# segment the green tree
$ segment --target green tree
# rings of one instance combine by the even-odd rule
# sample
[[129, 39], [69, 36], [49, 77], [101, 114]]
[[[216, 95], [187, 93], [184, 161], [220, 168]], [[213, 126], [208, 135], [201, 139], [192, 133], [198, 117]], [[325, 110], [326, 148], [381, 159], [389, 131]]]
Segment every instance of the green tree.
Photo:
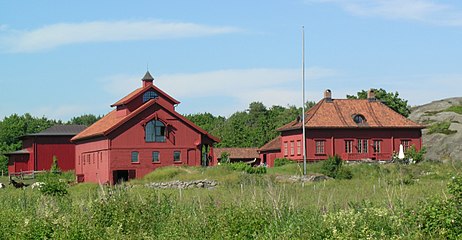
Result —
[[90, 126], [91, 125], [97, 121], [102, 118], [102, 116], [98, 116], [91, 114], [85, 114], [77, 117], [73, 117], [69, 122], [68, 120], [67, 124], [80, 125]]
[[[398, 92], [392, 93], [381, 88], [379, 89], [373, 89], [375, 94], [375, 98], [381, 101], [386, 105], [403, 116], [408, 117], [410, 113], [410, 106], [408, 105], [408, 101], [399, 97], [399, 93]], [[367, 93], [366, 89], [361, 91], [356, 94], [358, 95], [347, 95], [348, 100], [349, 99], [367, 99]]]
[[3, 154], [21, 149], [22, 145], [20, 137], [32, 133], [36, 133], [46, 129], [59, 122], [42, 117], [40, 118], [31, 116], [31, 115], [27, 113], [23, 115], [13, 114], [9, 116], [4, 118], [0, 123], [0, 169], [7, 173], [7, 158]]

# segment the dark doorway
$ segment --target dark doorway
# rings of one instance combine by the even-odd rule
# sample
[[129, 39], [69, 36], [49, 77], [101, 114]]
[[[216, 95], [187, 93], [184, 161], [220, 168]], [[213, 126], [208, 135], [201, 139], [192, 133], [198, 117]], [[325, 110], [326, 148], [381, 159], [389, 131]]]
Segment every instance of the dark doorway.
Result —
[[136, 177], [136, 173], [135, 170], [116, 170], [114, 171], [113, 172], [113, 180], [114, 184], [119, 184], [123, 182], [127, 182], [127, 181]]

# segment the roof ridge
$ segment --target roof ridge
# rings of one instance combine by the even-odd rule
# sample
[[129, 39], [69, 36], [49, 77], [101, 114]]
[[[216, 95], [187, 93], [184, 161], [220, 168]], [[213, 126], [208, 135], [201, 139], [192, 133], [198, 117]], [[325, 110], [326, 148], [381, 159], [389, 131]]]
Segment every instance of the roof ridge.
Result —
[[366, 104], [368, 108], [371, 113], [371, 115], [374, 120], [377, 124], [378, 126], [383, 127], [383, 125], [376, 115], [374, 109], [371, 105], [371, 102], [370, 101], [366, 103]]
[[344, 125], [349, 126], [349, 125], [346, 121], [342, 113], [339, 108], [338, 104], [337, 104], [334, 102], [333, 102], [335, 110], [336, 110], [338, 116], [339, 114], [340, 118], [340, 119]]

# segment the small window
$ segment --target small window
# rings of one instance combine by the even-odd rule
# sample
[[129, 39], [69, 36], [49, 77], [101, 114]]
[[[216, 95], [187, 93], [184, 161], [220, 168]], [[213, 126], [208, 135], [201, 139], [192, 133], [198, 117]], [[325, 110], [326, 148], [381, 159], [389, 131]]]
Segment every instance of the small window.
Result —
[[381, 141], [379, 140], [374, 140], [373, 143], [373, 147], [374, 153], [381, 153]]
[[350, 153], [354, 152], [352, 151], [353, 147], [353, 141], [351, 140], [345, 140], [345, 153]]
[[288, 143], [286, 142], [284, 142], [284, 156], [288, 156]]
[[403, 145], [403, 149], [405, 152], [408, 148], [409, 150], [410, 145], [410, 142], [412, 141], [408, 140], [401, 140], [401, 144]]
[[148, 100], [157, 98], [158, 96], [156, 92], [152, 91], [148, 91], [144, 93], [143, 96], [143, 103], [147, 102]]
[[353, 119], [355, 123], [360, 124], [365, 123], [366, 121], [365, 117], [364, 116], [360, 114], [357, 114], [353, 116]]
[[297, 155], [301, 155], [301, 141], [299, 140], [297, 140]]
[[135, 151], [134, 150], [131, 154], [131, 162], [134, 163], [140, 162], [139, 161], [139, 152]]
[[295, 154], [294, 149], [294, 141], [291, 141], [290, 144], [290, 152], [291, 156], [294, 156], [294, 152]]
[[323, 140], [316, 140], [315, 143], [316, 148], [315, 151], [316, 149], [316, 154], [325, 154], [325, 141]]
[[158, 151], [154, 151], [153, 153], [152, 151], [152, 162], [160, 162], [160, 153]]
[[358, 153], [368, 153], [368, 140], [366, 139], [358, 139], [358, 143], [357, 147], [358, 149]]
[[173, 155], [174, 159], [175, 162], [180, 162], [181, 160], [181, 152], [179, 151], [174, 151], [174, 157]]

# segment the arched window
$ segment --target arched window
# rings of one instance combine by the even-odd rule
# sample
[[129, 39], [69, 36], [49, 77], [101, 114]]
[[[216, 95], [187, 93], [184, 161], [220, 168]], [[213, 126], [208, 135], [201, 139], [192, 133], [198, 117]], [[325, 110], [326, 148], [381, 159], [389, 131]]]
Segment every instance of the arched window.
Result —
[[146, 124], [145, 131], [145, 141], [148, 142], [165, 142], [165, 125], [160, 121], [156, 120], [152, 120]]
[[360, 124], [365, 123], [366, 121], [365, 117], [364, 116], [360, 114], [357, 114], [353, 116], [353, 119], [355, 123]]
[[143, 94], [143, 103], [148, 101], [148, 100], [157, 98], [158, 97], [157, 93], [151, 90], [152, 91], [148, 91]]

